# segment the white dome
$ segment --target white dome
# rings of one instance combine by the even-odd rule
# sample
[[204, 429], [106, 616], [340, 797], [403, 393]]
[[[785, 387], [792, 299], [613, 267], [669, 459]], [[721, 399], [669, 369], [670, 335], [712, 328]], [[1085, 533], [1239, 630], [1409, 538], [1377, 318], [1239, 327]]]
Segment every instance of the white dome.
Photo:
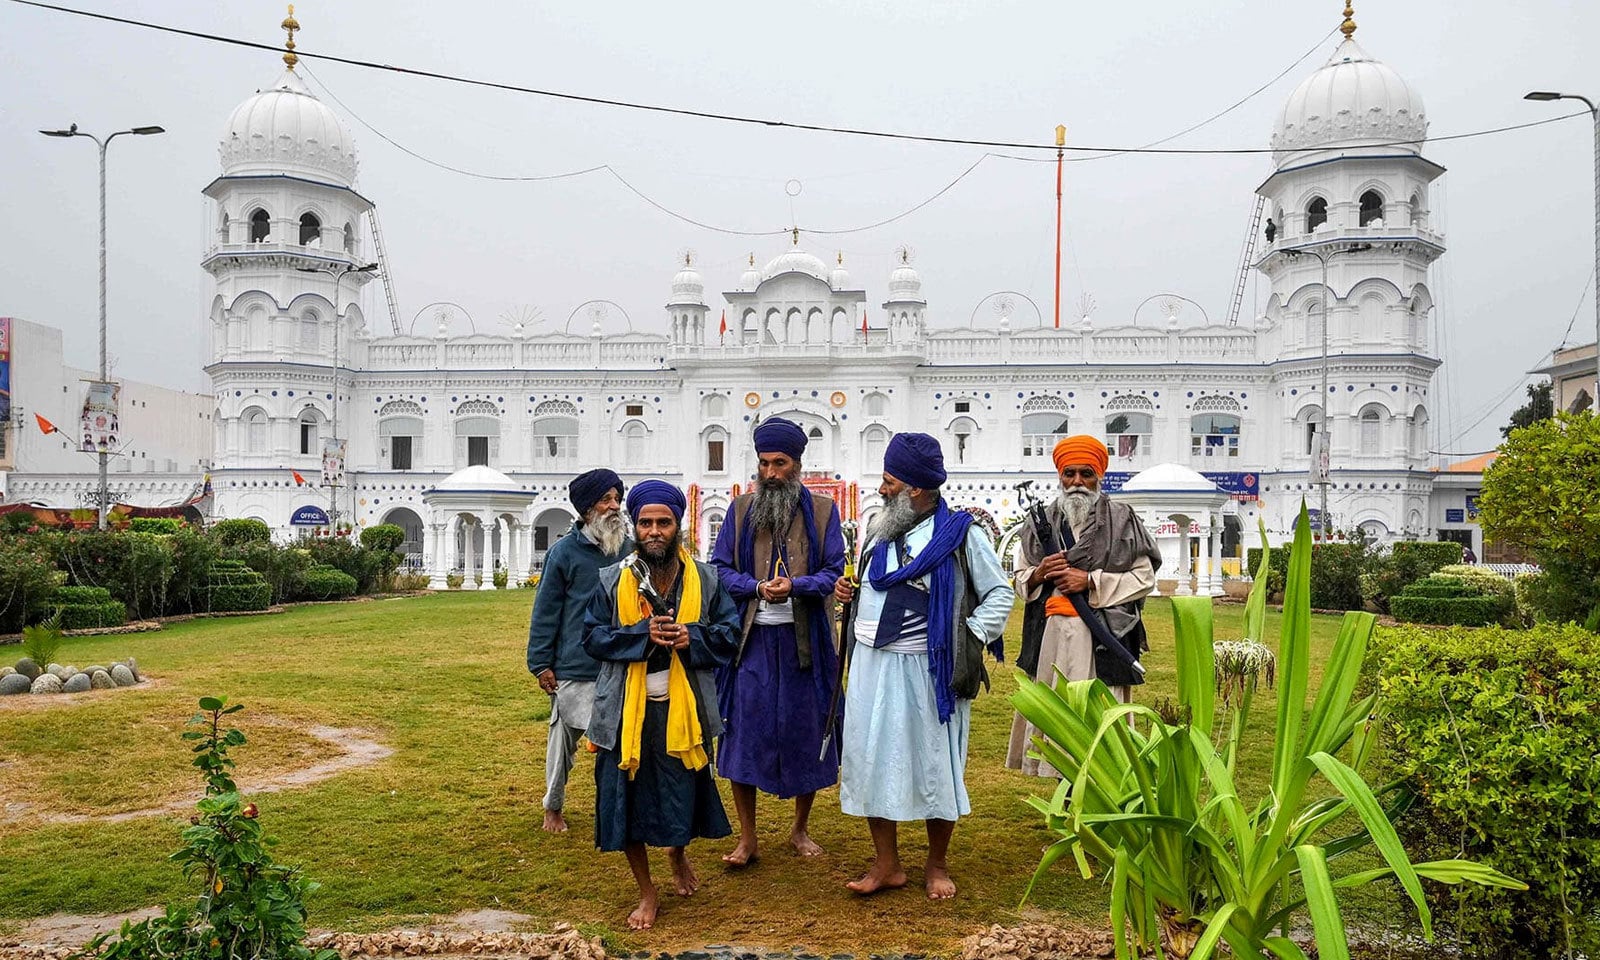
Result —
[[1122, 493], [1155, 492], [1171, 493], [1176, 492], [1219, 493], [1217, 485], [1189, 467], [1171, 463], [1163, 463], [1140, 472], [1125, 482], [1121, 488]]
[[821, 259], [811, 254], [795, 248], [780, 255], [768, 262], [762, 272], [762, 279], [766, 280], [785, 273], [802, 273], [826, 282], [828, 278], [828, 269]]
[[316, 98], [290, 68], [268, 89], [260, 91], [236, 107], [228, 119], [219, 148], [224, 176], [294, 174], [353, 187], [358, 167], [353, 140], [347, 127], [332, 109]]
[[672, 299], [674, 303], [681, 303], [704, 304], [704, 283], [701, 274], [686, 264], [674, 277], [672, 281]]
[[[1353, 39], [1345, 39], [1325, 65], [1300, 83], [1286, 103], [1271, 139], [1275, 161], [1281, 164], [1292, 154], [1302, 151], [1419, 139], [1426, 135], [1427, 123], [1422, 98], [1391, 67], [1369, 56]], [[1384, 149], [1420, 154], [1420, 143], [1390, 145]]]
[[903, 262], [892, 271], [888, 285], [889, 297], [890, 301], [907, 300], [919, 300], [921, 284], [920, 275], [908, 262]]
[[521, 488], [505, 474], [485, 465], [473, 465], [457, 471], [433, 488], [433, 492], [497, 492], [522, 493]]

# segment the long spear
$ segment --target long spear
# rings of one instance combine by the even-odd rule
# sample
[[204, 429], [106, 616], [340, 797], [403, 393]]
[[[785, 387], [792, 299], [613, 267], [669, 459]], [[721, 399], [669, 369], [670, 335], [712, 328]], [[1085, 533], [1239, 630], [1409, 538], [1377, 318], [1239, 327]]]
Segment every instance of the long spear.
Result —
[[[837, 654], [837, 671], [826, 718], [819, 756], [819, 762], [826, 759], [827, 752], [838, 722], [838, 714], [849, 654], [849, 650], [842, 640], [853, 613], [856, 593], [852, 592], [851, 599], [842, 604], [838, 634], [841, 640]], [[841, 528], [845, 542], [846, 552], [844, 576], [857, 589], [856, 545], [858, 525], [854, 520], [842, 522]]]

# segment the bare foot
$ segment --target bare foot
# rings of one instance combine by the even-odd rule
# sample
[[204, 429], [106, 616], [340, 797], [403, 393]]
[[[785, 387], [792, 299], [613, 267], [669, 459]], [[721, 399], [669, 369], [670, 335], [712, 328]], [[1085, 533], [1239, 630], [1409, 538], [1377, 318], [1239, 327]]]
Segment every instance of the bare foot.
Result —
[[859, 879], [847, 883], [847, 888], [859, 894], [870, 895], [882, 890], [899, 888], [906, 885], [907, 878], [903, 870], [897, 865], [883, 869], [875, 862], [873, 867]]
[[753, 863], [758, 859], [757, 844], [754, 838], [748, 841], [741, 839], [737, 846], [730, 852], [721, 858], [726, 865], [736, 868], [741, 868]]
[[658, 896], [654, 886], [641, 890], [641, 899], [638, 907], [628, 917], [629, 928], [633, 930], [646, 930], [652, 927], [658, 913]]
[[800, 831], [791, 833], [790, 842], [798, 854], [803, 857], [814, 857], [822, 855], [825, 851], [819, 845], [810, 838], [808, 832]]
[[948, 872], [947, 868], [930, 864], [925, 867], [925, 885], [928, 898], [934, 900], [950, 899], [956, 895], [956, 887]]
[[556, 833], [567, 832], [568, 826], [561, 810], [547, 810], [544, 813], [542, 829], [546, 832]]
[[685, 897], [693, 895], [698, 889], [699, 885], [698, 877], [686, 856], [686, 852], [680, 848], [674, 850], [668, 855], [672, 864], [677, 894]]

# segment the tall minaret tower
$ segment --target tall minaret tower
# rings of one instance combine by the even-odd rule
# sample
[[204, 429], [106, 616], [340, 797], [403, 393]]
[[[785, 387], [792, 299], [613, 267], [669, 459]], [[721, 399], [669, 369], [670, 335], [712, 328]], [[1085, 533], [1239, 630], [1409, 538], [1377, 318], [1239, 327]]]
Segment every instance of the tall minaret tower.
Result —
[[[1347, 2], [1341, 27], [1343, 38], [1330, 60], [1298, 86], [1285, 104], [1272, 138], [1274, 171], [1257, 190], [1279, 230], [1257, 266], [1272, 284], [1266, 319], [1278, 348], [1274, 364], [1286, 490], [1300, 489], [1315, 508], [1324, 490], [1314, 455], [1325, 422], [1329, 444], [1329, 523], [1339, 530], [1360, 524], [1381, 537], [1422, 533], [1426, 522], [1426, 492], [1419, 507], [1410, 473], [1426, 466], [1432, 379], [1437, 365], [1427, 336], [1434, 302], [1429, 286], [1429, 266], [1445, 251], [1443, 237], [1430, 226], [1430, 185], [1445, 169], [1421, 155], [1428, 125], [1421, 96], [1390, 67], [1369, 55], [1355, 40], [1354, 11]], [[1298, 508], [1297, 495], [1275, 498]]]
[[[374, 277], [370, 272], [351, 272], [366, 263], [363, 217], [374, 205], [354, 190], [358, 164], [349, 130], [336, 114], [312, 94], [296, 70], [294, 34], [300, 28], [291, 8], [282, 25], [287, 33], [283, 71], [273, 84], [242, 102], [228, 118], [219, 147], [221, 175], [202, 190], [210, 202], [213, 231], [201, 264], [214, 280], [210, 312], [211, 362], [207, 367], [218, 403], [214, 464], [221, 515], [248, 515], [229, 509], [227, 490], [267, 488], [290, 469], [310, 477], [318, 466], [323, 438], [334, 436], [333, 422], [347, 411], [352, 340], [364, 332], [365, 322], [357, 302], [360, 288]], [[267, 519], [274, 526], [287, 522], [288, 511]], [[280, 509], [274, 504], [251, 505], [251, 511]]]

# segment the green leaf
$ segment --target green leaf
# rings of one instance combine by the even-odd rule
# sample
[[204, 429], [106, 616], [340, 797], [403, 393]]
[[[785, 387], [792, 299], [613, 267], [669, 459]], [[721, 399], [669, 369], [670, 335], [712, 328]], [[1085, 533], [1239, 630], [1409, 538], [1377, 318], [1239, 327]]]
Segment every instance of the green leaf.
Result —
[[1308, 956], [1297, 944], [1285, 937], [1269, 937], [1262, 940], [1263, 947], [1279, 960], [1309, 960]]
[[204, 711], [213, 712], [223, 709], [223, 700], [210, 696], [199, 698], [199, 707]]
[[1361, 670], [1367, 647], [1377, 620], [1371, 613], [1351, 611], [1345, 615], [1314, 703], [1305, 741], [1305, 753], [1337, 750], [1334, 742], [1338, 735]]
[[1221, 939], [1228, 920], [1238, 909], [1238, 903], [1229, 902], [1215, 913], [1189, 956], [1189, 960], [1209, 960], [1219, 940]]
[[[1366, 783], [1355, 771], [1327, 753], [1317, 753], [1310, 758], [1317, 768], [1350, 802], [1372, 837], [1372, 841], [1416, 906], [1425, 938], [1432, 940], [1431, 916], [1418, 877], [1387, 815]], [[1322, 860], [1323, 852], [1318, 848], [1318, 860]]]
[[1279, 682], [1277, 701], [1277, 719], [1272, 776], [1272, 793], [1281, 805], [1288, 798], [1295, 767], [1304, 756], [1300, 748], [1300, 735], [1309, 675], [1310, 582], [1311, 538], [1307, 508], [1302, 500], [1289, 561], [1278, 658]]
[[1306, 895], [1307, 907], [1312, 918], [1319, 960], [1350, 960], [1344, 929], [1344, 925], [1322, 850], [1315, 845], [1303, 845], [1294, 849], [1301, 867], [1301, 876]]
[[1244, 637], [1260, 643], [1263, 639], [1265, 630], [1265, 617], [1267, 597], [1267, 585], [1269, 577], [1271, 549], [1269, 545], [1264, 517], [1258, 517], [1258, 527], [1262, 550], [1261, 555], [1244, 611]]
[[1172, 599], [1177, 660], [1178, 702], [1190, 710], [1192, 723], [1208, 737], [1212, 734], [1216, 685], [1213, 646], [1213, 602], [1210, 597], [1176, 597]]
[[[1490, 866], [1472, 861], [1457, 859], [1448, 859], [1415, 864], [1413, 868], [1417, 875], [1442, 883], [1455, 884], [1466, 882], [1515, 890], [1527, 890], [1527, 884], [1506, 875]], [[1385, 867], [1345, 876], [1334, 881], [1333, 886], [1337, 888], [1355, 887], [1394, 875], [1393, 869]]]

